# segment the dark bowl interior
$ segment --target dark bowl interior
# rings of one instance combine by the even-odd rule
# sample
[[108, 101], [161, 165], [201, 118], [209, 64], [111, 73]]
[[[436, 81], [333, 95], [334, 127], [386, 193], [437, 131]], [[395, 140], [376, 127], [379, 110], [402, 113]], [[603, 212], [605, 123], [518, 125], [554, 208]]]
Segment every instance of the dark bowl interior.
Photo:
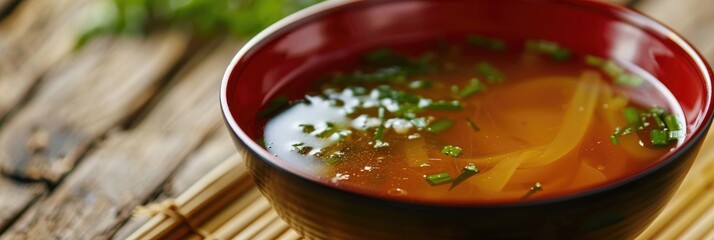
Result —
[[[712, 109], [711, 70], [701, 56], [682, 38], [657, 22], [634, 11], [606, 3], [565, 1], [474, 1], [460, 0], [438, 1], [415, 0], [389, 1], [329, 1], [291, 16], [266, 30], [252, 40], [239, 52], [226, 73], [221, 91], [221, 103], [225, 118], [239, 149], [244, 152], [257, 183], [281, 216], [300, 233], [319, 238], [350, 238], [358, 234], [373, 237], [465, 237], [472, 236], [495, 237], [551, 236], [555, 232], [560, 236], [617, 237], [630, 237], [647, 225], [664, 204], [683, 178], [711, 122]], [[682, 145], [655, 164], [632, 176], [586, 191], [563, 197], [523, 203], [486, 206], [423, 204], [378, 199], [362, 194], [346, 192], [313, 179], [302, 171], [273, 156], [253, 141], [261, 136], [263, 122], [255, 116], [274, 95], [283, 94], [300, 99], [311, 81], [320, 74], [354, 64], [354, 56], [380, 46], [394, 46], [452, 36], [460, 36], [473, 33], [510, 39], [545, 39], [555, 41], [577, 52], [604, 56], [643, 70], [660, 80], [673, 94], [684, 110], [688, 135]], [[453, 214], [447, 224], [433, 224], [425, 219]], [[541, 222], [527, 225], [526, 220]], [[396, 227], [392, 220], [402, 223]], [[392, 234], [385, 232], [391, 227]], [[370, 221], [375, 218], [387, 220]]]

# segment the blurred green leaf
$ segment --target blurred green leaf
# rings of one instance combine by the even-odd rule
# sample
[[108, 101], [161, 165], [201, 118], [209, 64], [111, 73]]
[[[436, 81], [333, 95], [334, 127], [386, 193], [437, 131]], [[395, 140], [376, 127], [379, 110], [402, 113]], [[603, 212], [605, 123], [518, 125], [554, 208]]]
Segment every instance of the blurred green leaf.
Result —
[[101, 23], [90, 27], [78, 38], [77, 47], [81, 47], [99, 35], [114, 34], [142, 35], [163, 28], [176, 28], [200, 38], [210, 38], [225, 35], [231, 35], [239, 38], [250, 37], [285, 16], [291, 13], [323, 0], [110, 0], [113, 6], [102, 10], [107, 12], [98, 15], [107, 16]]

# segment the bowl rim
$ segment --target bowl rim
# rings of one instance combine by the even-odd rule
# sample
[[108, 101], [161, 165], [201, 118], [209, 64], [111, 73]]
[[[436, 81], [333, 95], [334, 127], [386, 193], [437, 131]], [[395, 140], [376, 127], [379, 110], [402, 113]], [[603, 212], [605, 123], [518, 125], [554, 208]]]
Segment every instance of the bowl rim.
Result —
[[[279, 36], [284, 32], [292, 30], [313, 19], [336, 10], [349, 7], [354, 4], [378, 4], [405, 1], [427, 1], [423, 0], [333, 0], [322, 2], [293, 13], [268, 27], [249, 40], [235, 55], [228, 66], [222, 80], [219, 95], [222, 115], [226, 124], [231, 132], [247, 150], [277, 170], [305, 181], [331, 190], [356, 197], [366, 198], [396, 204], [402, 204], [419, 207], [462, 208], [504, 208], [537, 206], [565, 202], [589, 197], [613, 190], [643, 178], [679, 160], [700, 142], [709, 129], [713, 119], [714, 105], [714, 95], [712, 91], [712, 69], [700, 52], [694, 48], [692, 44], [675, 31], [663, 23], [637, 10], [613, 3], [602, 1], [578, 1], [548, 0], [544, 1], [584, 8], [602, 14], [633, 26], [645, 32], [653, 32], [664, 36], [681, 48], [694, 63], [704, 79], [704, 84], [707, 100], [701, 107], [704, 111], [704, 121], [700, 121], [700, 126], [693, 131], [691, 136], [684, 141], [681, 146], [661, 160], [635, 173], [592, 188], [568, 193], [564, 195], [524, 201], [490, 202], [448, 202], [418, 201], [406, 199], [383, 198], [365, 193], [343, 189], [315, 179], [280, 161], [248, 136], [237, 123], [233, 116], [227, 100], [228, 96], [228, 86], [239, 62], [268, 42]], [[518, 0], [527, 2], [530, 0]]]

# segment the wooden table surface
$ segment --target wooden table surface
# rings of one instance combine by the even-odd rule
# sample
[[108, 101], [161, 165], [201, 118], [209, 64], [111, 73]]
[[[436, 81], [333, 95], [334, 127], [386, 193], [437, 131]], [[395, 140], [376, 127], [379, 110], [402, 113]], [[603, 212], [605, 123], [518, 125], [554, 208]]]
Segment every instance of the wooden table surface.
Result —
[[[107, 37], [94, 41], [79, 51], [72, 50], [78, 34], [104, 0], [0, 0], [0, 173], [0, 239], [89, 239], [124, 238], [139, 226], [140, 222], [128, 221], [135, 207], [159, 199], [176, 196], [216, 165], [235, 152], [223, 125], [218, 103], [218, 91], [221, 77], [228, 63], [241, 44], [239, 40], [217, 40], [209, 42], [198, 42], [181, 33], [168, 31], [135, 38]], [[714, 60], [714, 0], [634, 0], [617, 2], [629, 5], [664, 22], [688, 38], [709, 60]], [[704, 149], [714, 146], [708, 142]]]

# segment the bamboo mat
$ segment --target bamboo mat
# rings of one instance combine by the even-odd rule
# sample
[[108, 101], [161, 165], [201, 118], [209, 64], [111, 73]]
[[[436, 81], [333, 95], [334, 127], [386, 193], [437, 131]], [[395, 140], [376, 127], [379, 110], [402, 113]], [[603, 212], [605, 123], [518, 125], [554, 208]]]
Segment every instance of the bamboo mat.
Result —
[[[238, 153], [228, 159], [176, 198], [137, 209], [134, 214], [152, 216], [150, 220], [128, 238], [131, 239], [254, 239], [261, 240], [278, 239], [283, 240], [300, 239], [299, 235], [288, 227], [270, 207], [268, 201], [264, 198], [253, 184]], [[694, 165], [676, 194], [660, 215], [643, 234], [636, 238], [639, 240], [654, 239], [714, 239], [714, 156], [714, 141], [709, 140], [705, 142]], [[714, 131], [710, 131], [710, 136]]]

